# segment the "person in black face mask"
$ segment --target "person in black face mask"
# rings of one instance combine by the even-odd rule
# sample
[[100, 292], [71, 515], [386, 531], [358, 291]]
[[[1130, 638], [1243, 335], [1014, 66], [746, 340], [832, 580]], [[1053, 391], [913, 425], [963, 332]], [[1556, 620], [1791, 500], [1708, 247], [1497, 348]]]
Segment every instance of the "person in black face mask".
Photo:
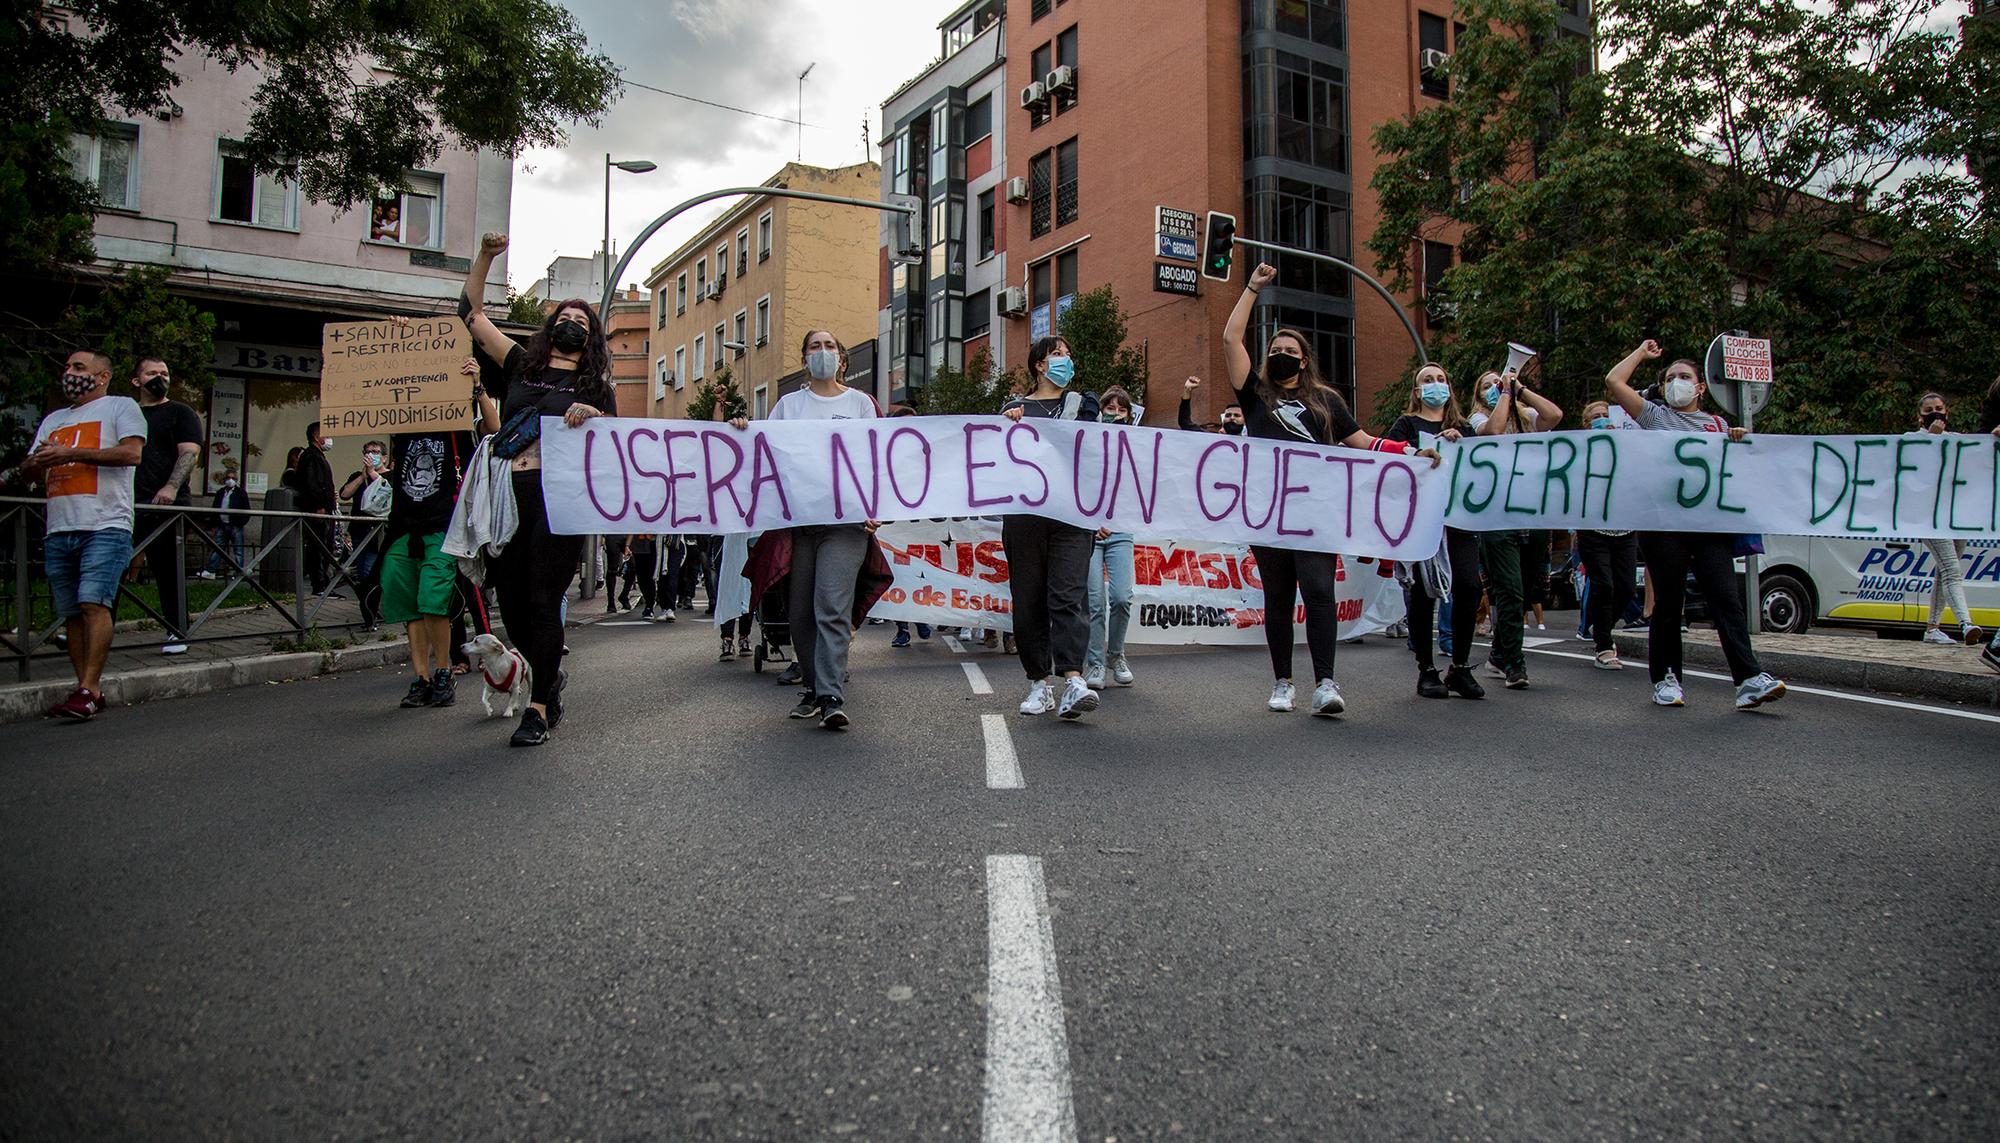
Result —
[[[138, 504], [189, 506], [192, 502], [187, 480], [200, 459], [204, 437], [200, 418], [190, 406], [168, 398], [171, 376], [167, 363], [157, 356], [140, 357], [132, 383], [138, 391], [137, 401], [146, 420], [148, 437], [135, 477], [135, 497]], [[160, 528], [168, 522], [165, 513], [140, 513], [135, 529], [138, 540], [160, 530], [144, 548], [146, 566], [158, 589], [168, 634], [161, 653], [172, 655], [186, 652], [185, 635], [188, 623], [183, 550], [177, 550], [174, 528]]]
[[562, 719], [563, 597], [581, 562], [583, 537], [552, 534], [541, 489], [539, 443], [529, 436], [539, 430], [539, 415], [560, 416], [571, 429], [615, 409], [610, 384], [610, 356], [597, 313], [581, 298], [561, 302], [525, 347], [516, 344], [483, 314], [483, 296], [492, 260], [507, 247], [506, 235], [486, 234], [471, 265], [461, 296], [460, 315], [467, 323], [480, 353], [503, 367], [485, 386], [488, 395], [500, 401], [501, 426], [495, 444], [499, 456], [512, 455], [512, 481], [519, 519], [518, 530], [489, 568], [489, 581], [498, 590], [502, 624], [531, 667], [531, 702], [510, 742], [515, 746], [542, 745]]
[[[1200, 377], [1190, 376], [1185, 380], [1179, 405], [1178, 425], [1181, 429], [1189, 431], [1200, 430], [1207, 431], [1193, 419], [1192, 401], [1202, 384]], [[1245, 434], [1246, 428], [1242, 406], [1236, 402], [1232, 402], [1222, 408], [1215, 431], [1226, 435], [1239, 436]]]

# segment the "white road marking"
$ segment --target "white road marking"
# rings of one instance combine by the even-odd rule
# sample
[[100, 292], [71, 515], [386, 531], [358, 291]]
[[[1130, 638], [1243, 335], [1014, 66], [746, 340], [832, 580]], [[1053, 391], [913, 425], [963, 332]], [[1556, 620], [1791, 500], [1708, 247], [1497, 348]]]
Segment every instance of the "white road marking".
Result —
[[[1978, 711], [1930, 705], [1889, 698], [1803, 686], [1787, 682], [1787, 693], [1829, 698], [1871, 705], [1884, 706], [1925, 713], [2000, 724], [2000, 715]], [[1594, 661], [1594, 654], [1533, 649], [1535, 653], [1586, 661]], [[1685, 676], [1731, 683], [1731, 678], [1727, 675], [1697, 670], [1685, 670]], [[1638, 669], [1643, 672], [1646, 668], [1642, 659], [1628, 665], [1626, 670]]]
[[965, 654], [965, 648], [958, 638], [952, 635], [947, 634], [942, 636], [943, 641], [954, 654]]
[[656, 621], [644, 620], [601, 620], [595, 625], [610, 627], [639, 626], [653, 626], [658, 625]]
[[1022, 855], [991, 855], [986, 858], [989, 923], [986, 1072], [983, 1130], [984, 1143], [1075, 1143], [1077, 1133], [1062, 1004], [1041, 859]]
[[981, 667], [975, 662], [968, 661], [960, 664], [965, 673], [972, 691], [976, 695], [990, 695], [994, 693], [991, 685], [985, 676]]
[[985, 747], [988, 789], [1022, 789], [1024, 784], [1017, 757], [1004, 715], [988, 713], [980, 715]]

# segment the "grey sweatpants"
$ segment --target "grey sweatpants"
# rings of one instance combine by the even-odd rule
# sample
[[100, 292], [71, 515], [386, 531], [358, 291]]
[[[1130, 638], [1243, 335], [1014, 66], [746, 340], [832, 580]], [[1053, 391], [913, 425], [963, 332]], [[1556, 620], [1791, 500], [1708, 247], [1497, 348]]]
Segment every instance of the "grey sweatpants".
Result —
[[790, 630], [805, 689], [815, 695], [844, 701], [857, 581], [867, 556], [869, 537], [862, 525], [793, 527], [788, 599]]

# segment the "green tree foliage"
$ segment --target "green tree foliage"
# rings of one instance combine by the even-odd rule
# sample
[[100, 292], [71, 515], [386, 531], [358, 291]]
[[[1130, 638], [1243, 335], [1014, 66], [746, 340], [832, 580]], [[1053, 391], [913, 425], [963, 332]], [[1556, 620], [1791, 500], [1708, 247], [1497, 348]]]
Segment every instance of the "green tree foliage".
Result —
[[1018, 373], [996, 373], [989, 353], [981, 348], [963, 371], [946, 368], [939, 370], [930, 382], [919, 390], [912, 404], [919, 415], [995, 415], [1018, 383]]
[[428, 166], [447, 141], [514, 154], [527, 147], [559, 145], [575, 120], [595, 124], [620, 89], [616, 66], [591, 51], [571, 16], [556, 0], [340, 0], [322, 5], [273, 0], [165, 0], [146, 4], [83, 0], [69, 20], [54, 5], [16, 0], [0, 20], [0, 47], [10, 64], [0, 71], [0, 101], [9, 111], [0, 135], [0, 256], [8, 266], [40, 267], [87, 259], [93, 192], [71, 175], [67, 151], [70, 133], [91, 131], [106, 117], [171, 112], [178, 73], [209, 60], [228, 70], [251, 67], [260, 77], [244, 146], [257, 169], [294, 181], [309, 199], [346, 209], [400, 183], [407, 170]]
[[1078, 295], [1056, 325], [1056, 332], [1068, 345], [1076, 367], [1074, 386], [1097, 394], [1115, 385], [1124, 387], [1136, 402], [1143, 404], [1147, 375], [1146, 357], [1139, 351], [1126, 346], [1127, 319], [1111, 286], [1107, 285]]
[[507, 311], [506, 320], [513, 324], [538, 327], [545, 321], [546, 315], [543, 301], [532, 293], [522, 294], [513, 292], [510, 286], [507, 298]]
[[722, 400], [726, 420], [749, 417], [748, 406], [738, 389], [730, 369], [724, 366], [708, 377], [699, 382], [688, 400], [686, 418], [694, 420], [712, 420], [717, 399]]
[[1921, 390], [1938, 386], [1961, 396], [1985, 387], [2000, 319], [1991, 187], [1948, 163], [1978, 134], [1967, 123], [1994, 123], [1994, 36], [1980, 28], [1962, 47], [1938, 0], [1867, 0], [1813, 7], [1782, 0], [1603, 0], [1598, 12], [1608, 70], [1591, 73], [1584, 40], [1559, 36], [1553, 6], [1539, 0], [1459, 0], [1463, 32], [1449, 65], [1453, 97], [1376, 131], [1375, 143], [1388, 160], [1375, 177], [1385, 216], [1369, 246], [1383, 272], [1409, 284], [1413, 234], [1459, 245], [1461, 258], [1442, 284], [1449, 322], [1432, 351], [1466, 392], [1478, 370], [1499, 367], [1508, 339], [1542, 351], [1540, 387], [1573, 413], [1601, 392], [1602, 373], [1643, 337], [1658, 337], [1674, 356], [1699, 357], [1714, 333], [1739, 328], [1774, 339], [1780, 388], [1759, 426], [1778, 431], [1870, 431], [1905, 426]]

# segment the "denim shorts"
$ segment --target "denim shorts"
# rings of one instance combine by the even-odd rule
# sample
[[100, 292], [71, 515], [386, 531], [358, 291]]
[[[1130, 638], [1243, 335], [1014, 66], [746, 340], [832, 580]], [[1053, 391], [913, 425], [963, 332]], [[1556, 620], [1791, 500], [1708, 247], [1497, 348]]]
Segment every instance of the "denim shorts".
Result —
[[67, 619], [80, 615], [82, 604], [95, 604], [113, 610], [123, 575], [133, 555], [133, 536], [127, 528], [111, 528], [95, 531], [75, 531], [50, 534], [45, 539], [45, 572], [50, 583], [56, 612], [60, 618]]

